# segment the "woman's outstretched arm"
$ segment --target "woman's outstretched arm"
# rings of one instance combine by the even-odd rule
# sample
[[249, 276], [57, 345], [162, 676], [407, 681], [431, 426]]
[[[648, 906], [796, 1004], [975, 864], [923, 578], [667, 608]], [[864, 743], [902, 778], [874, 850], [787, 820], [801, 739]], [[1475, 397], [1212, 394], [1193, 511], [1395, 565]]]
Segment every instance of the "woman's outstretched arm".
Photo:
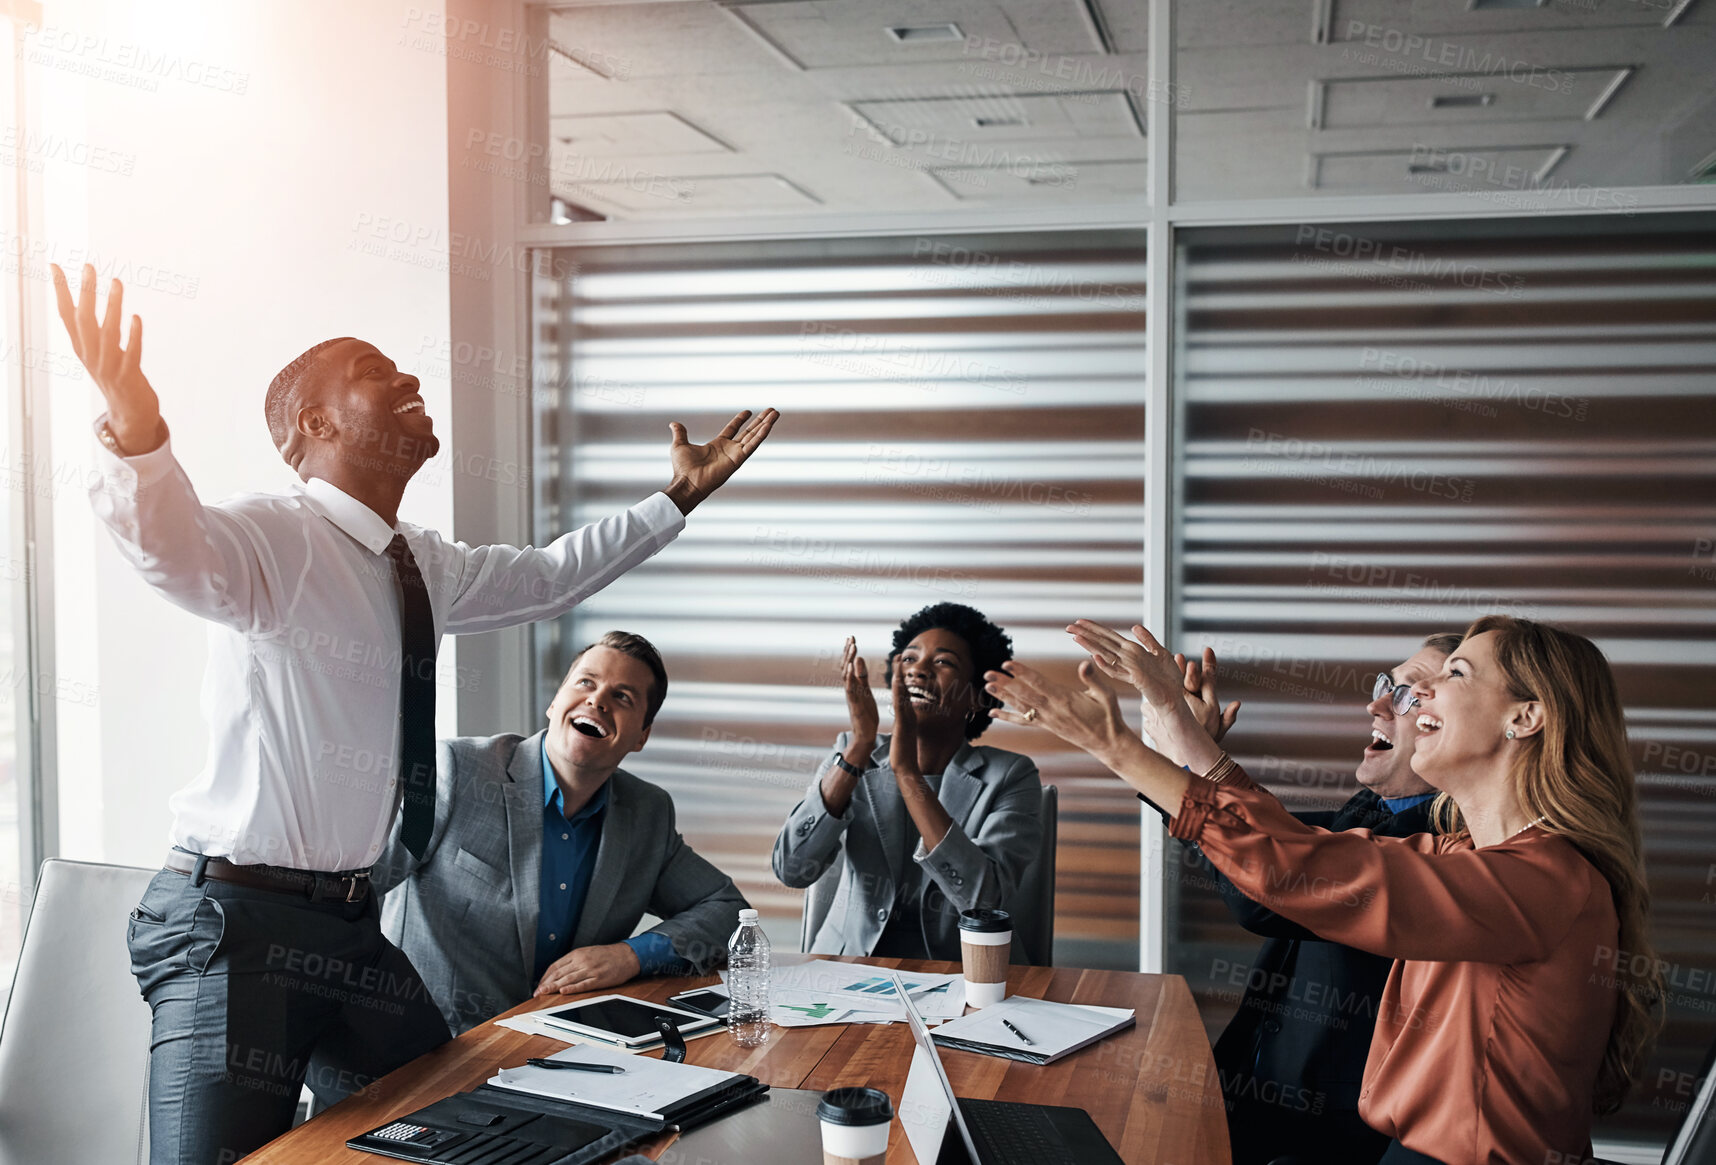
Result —
[[1198, 843], [1214, 864], [1247, 896], [1326, 939], [1395, 958], [1510, 963], [1543, 958], [1560, 940], [1602, 880], [1574, 850], [1527, 832], [1517, 844], [1435, 853], [1436, 837], [1425, 834], [1406, 839], [1376, 838], [1364, 829], [1335, 833], [1303, 825], [1266, 791], [1257, 788], [1227, 756], [1203, 777], [1193, 776], [1146, 745], [1125, 724], [1115, 695], [1102, 684], [1089, 660], [1079, 666], [1080, 686], [1060, 685], [1030, 666], [1013, 661], [985, 677], [990, 691], [1010, 705], [998, 718], [1041, 726], [1092, 755], [1133, 788], [1169, 813], [1171, 836]]

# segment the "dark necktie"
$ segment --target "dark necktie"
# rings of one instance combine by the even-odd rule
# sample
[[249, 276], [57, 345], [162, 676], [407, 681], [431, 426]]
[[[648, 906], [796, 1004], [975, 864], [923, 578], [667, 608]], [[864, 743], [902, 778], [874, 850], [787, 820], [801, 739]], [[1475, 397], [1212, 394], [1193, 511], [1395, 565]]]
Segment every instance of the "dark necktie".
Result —
[[435, 807], [435, 758], [434, 751], [436, 646], [432, 613], [423, 577], [403, 535], [395, 534], [386, 552], [393, 563], [401, 601], [400, 730], [399, 770], [403, 791], [401, 841], [414, 857], [421, 858], [430, 839]]

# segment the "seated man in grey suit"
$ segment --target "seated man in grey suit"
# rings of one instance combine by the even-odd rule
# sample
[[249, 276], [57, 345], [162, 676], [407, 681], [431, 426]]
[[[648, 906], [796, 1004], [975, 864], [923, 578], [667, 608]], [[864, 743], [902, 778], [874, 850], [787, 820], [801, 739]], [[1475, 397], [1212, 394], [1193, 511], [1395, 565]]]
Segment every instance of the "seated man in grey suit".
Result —
[[[656, 649], [643, 637], [613, 630], [579, 653], [547, 711], [548, 728], [525, 739], [514, 734], [441, 741], [433, 833], [421, 859], [413, 858], [395, 833], [372, 875], [376, 890], [385, 891], [383, 931], [408, 955], [456, 1034], [534, 995], [597, 990], [623, 983], [641, 974], [703, 974], [724, 960], [727, 939], [746, 903], [731, 879], [693, 851], [676, 831], [674, 806], [669, 793], [618, 768], [622, 759], [644, 746], [667, 689], [667, 672]], [[656, 927], [631, 938], [646, 912], [663, 920]]]

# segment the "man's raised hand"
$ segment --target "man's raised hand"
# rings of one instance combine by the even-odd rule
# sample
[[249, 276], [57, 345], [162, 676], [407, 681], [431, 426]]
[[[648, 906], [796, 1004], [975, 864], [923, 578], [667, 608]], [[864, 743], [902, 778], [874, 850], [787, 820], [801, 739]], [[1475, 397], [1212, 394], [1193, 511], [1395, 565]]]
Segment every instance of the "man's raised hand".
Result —
[[98, 325], [96, 315], [96, 273], [93, 265], [84, 265], [78, 298], [74, 306], [66, 274], [56, 264], [51, 267], [58, 311], [77, 356], [107, 401], [110, 429], [124, 454], [133, 455], [149, 451], [161, 444], [159, 398], [141, 370], [142, 326], [139, 316], [131, 316], [127, 343], [121, 348], [119, 333], [123, 309], [123, 287], [118, 279], [112, 281], [104, 317]]
[[779, 415], [776, 409], [768, 408], [754, 418], [749, 410], [741, 411], [707, 445], [690, 444], [685, 426], [671, 421], [672, 443], [670, 451], [673, 479], [665, 491], [682, 513], [687, 514], [731, 477], [768, 435]]

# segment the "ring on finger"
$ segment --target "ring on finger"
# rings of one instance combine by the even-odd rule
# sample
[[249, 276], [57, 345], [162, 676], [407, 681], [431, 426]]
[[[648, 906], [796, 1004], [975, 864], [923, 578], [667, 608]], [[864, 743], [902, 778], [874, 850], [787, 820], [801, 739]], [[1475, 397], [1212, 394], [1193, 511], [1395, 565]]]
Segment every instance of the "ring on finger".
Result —
[[1036, 708], [1032, 708], [1026, 710], [1022, 715], [1022, 719], [1028, 723], [1034, 722], [1038, 714]]

